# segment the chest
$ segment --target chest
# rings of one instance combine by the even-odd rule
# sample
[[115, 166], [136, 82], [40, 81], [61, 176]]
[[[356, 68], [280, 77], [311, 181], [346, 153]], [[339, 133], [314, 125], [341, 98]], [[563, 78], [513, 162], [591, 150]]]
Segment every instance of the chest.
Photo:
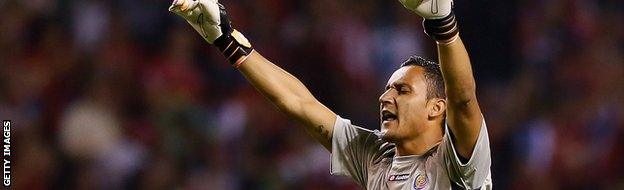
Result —
[[428, 163], [425, 161], [399, 162], [392, 162], [391, 160], [382, 163], [373, 170], [369, 171], [367, 189], [401, 190], [418, 190], [439, 189], [440, 177], [437, 169], [434, 164]]

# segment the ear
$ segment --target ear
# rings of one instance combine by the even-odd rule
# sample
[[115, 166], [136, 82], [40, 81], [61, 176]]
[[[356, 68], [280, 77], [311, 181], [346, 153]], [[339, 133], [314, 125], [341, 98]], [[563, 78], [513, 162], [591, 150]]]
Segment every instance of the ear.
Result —
[[446, 109], [447, 104], [445, 99], [437, 98], [433, 98], [430, 100], [430, 104], [431, 106], [429, 110], [429, 115], [427, 115], [431, 118], [434, 118], [440, 116], [444, 114]]

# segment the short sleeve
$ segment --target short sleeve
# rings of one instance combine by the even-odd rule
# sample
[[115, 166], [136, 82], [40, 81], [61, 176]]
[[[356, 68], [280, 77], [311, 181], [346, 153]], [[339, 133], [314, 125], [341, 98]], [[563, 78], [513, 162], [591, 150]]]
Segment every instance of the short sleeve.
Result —
[[485, 121], [483, 121], [481, 127], [478, 138], [472, 153], [471, 158], [468, 159], [468, 162], [462, 162], [459, 157], [453, 143], [450, 129], [446, 125], [445, 133], [440, 148], [441, 157], [444, 165], [452, 182], [466, 189], [475, 189], [480, 188], [490, 181], [490, 171], [491, 161], [489, 139]]
[[373, 131], [352, 125], [350, 121], [337, 116], [336, 122], [333, 129], [331, 160], [331, 174], [348, 176], [355, 180], [360, 185], [365, 186], [367, 182], [368, 168], [375, 157], [380, 154], [382, 142]]

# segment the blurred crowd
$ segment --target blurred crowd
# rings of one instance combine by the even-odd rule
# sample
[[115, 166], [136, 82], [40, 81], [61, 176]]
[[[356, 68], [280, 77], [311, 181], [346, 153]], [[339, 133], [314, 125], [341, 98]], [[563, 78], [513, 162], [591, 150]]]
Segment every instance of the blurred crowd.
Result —
[[[167, 11], [170, 0], [48, 0], [0, 1], [0, 119], [12, 119], [12, 185], [17, 189], [359, 189], [349, 178], [329, 176], [329, 153], [251, 87], [237, 71], [224, 61], [220, 53], [203, 41], [182, 19]], [[516, 1], [457, 0], [456, 4], [462, 37], [470, 53], [478, 85], [478, 96], [490, 133], [494, 187], [498, 189], [624, 189], [624, 6], [622, 0], [538, 0]], [[357, 125], [373, 129], [379, 126], [378, 97], [391, 73], [410, 55], [419, 55], [436, 60], [435, 43], [423, 34], [419, 18], [402, 7], [398, 2], [374, 0], [222, 0], [236, 28], [246, 35], [259, 52], [300, 79], [318, 99], [341, 116], [350, 119]]]

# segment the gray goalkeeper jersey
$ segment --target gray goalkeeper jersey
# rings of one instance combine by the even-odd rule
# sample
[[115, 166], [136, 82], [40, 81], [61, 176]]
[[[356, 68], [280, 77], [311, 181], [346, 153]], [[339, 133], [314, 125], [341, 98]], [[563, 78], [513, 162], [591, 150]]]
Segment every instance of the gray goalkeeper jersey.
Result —
[[461, 162], [450, 138], [448, 126], [446, 126], [445, 134], [440, 144], [422, 155], [396, 156], [394, 144], [382, 141], [375, 133], [379, 131], [368, 130], [351, 124], [349, 120], [337, 116], [333, 131], [331, 162], [331, 174], [348, 176], [355, 180], [358, 184], [367, 189], [378, 190], [412, 190], [433, 189], [437, 190], [448, 189], [492, 189], [492, 182], [490, 174], [491, 159], [487, 128], [484, 120], [482, 124], [478, 139], [473, 151], [472, 157], [466, 162]]

